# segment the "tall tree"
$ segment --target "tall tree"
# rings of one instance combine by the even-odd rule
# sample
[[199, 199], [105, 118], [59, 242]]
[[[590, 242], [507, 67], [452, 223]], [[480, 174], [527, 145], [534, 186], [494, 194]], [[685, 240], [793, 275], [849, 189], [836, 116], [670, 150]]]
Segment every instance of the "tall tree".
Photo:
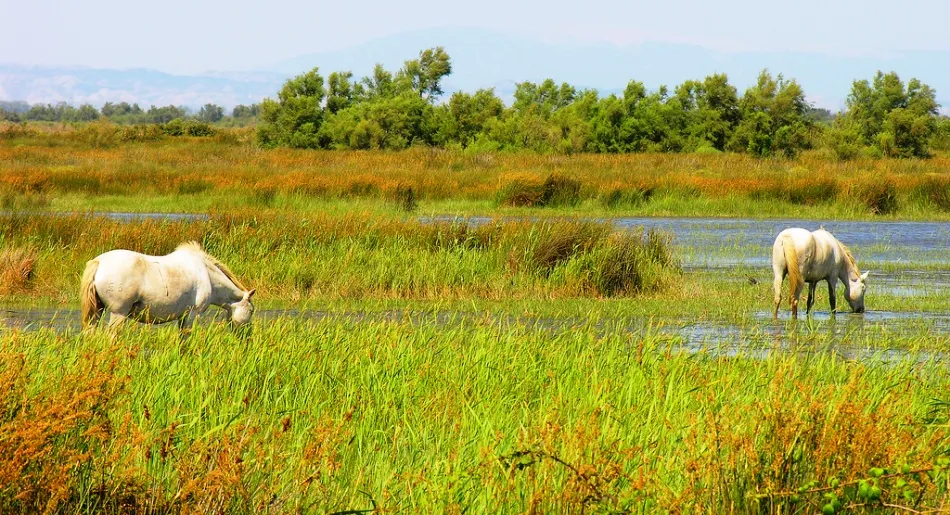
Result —
[[343, 72], [334, 72], [329, 75], [328, 80], [328, 88], [329, 88], [326, 106], [326, 109], [329, 113], [334, 114], [350, 105], [353, 100], [354, 94], [354, 89], [351, 83], [352, 73], [348, 71]]
[[407, 61], [400, 73], [400, 78], [408, 82], [409, 86], [422, 97], [432, 101], [443, 94], [442, 85], [442, 80], [452, 73], [451, 59], [442, 46], [421, 51], [418, 59]]
[[324, 114], [322, 104], [326, 94], [323, 77], [319, 73], [318, 67], [287, 81], [278, 93], [278, 100], [266, 99], [261, 104], [262, 123], [258, 128], [258, 140], [264, 147], [285, 146], [301, 148], [315, 148], [319, 146], [317, 135], [323, 120]]
[[811, 123], [805, 114], [810, 107], [800, 85], [793, 79], [787, 80], [780, 74], [774, 78], [767, 70], [763, 70], [760, 74], [756, 85], [747, 89], [739, 103], [742, 118], [727, 146], [732, 151], [746, 151], [754, 155], [765, 156], [776, 154], [792, 156], [809, 146], [808, 133]]
[[201, 107], [196, 117], [201, 121], [209, 123], [214, 123], [220, 121], [224, 116], [224, 111], [222, 107], [212, 103], [208, 103]]
[[905, 85], [894, 71], [886, 74], [878, 71], [873, 80], [854, 81], [846, 103], [845, 123], [852, 127], [860, 137], [860, 144], [875, 146], [884, 156], [901, 157], [924, 157], [928, 155], [930, 140], [934, 133], [939, 106], [935, 98], [935, 90], [914, 78]]

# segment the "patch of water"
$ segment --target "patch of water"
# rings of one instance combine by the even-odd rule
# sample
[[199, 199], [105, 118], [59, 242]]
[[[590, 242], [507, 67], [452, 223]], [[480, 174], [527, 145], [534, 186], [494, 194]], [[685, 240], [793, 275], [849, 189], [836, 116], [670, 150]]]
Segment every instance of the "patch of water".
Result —
[[[696, 266], [717, 267], [746, 266], [769, 267], [772, 243], [779, 232], [790, 227], [801, 227], [812, 231], [823, 227], [852, 248], [860, 248], [859, 263], [903, 263], [911, 261], [950, 265], [950, 254], [943, 251], [950, 248], [950, 223], [944, 222], [857, 221], [819, 221], [796, 219], [770, 219], [766, 220], [702, 218], [625, 217], [610, 219], [590, 219], [594, 221], [609, 222], [619, 230], [632, 230], [641, 227], [666, 231], [673, 235], [674, 243], [685, 250], [684, 263]], [[476, 226], [488, 223], [496, 219], [489, 217], [466, 217], [436, 216], [419, 218], [423, 223], [444, 222], [467, 223]], [[731, 249], [746, 255], [722, 256], [722, 251]], [[509, 217], [502, 220], [536, 220], [532, 218], [517, 218]], [[707, 249], [717, 252], [703, 252]]]
[[[885, 325], [919, 321], [922, 316], [931, 322], [933, 330], [950, 338], [950, 315], [932, 314], [910, 314], [873, 311], [862, 314], [839, 314], [833, 317], [825, 312], [818, 312], [790, 326], [787, 320], [772, 321], [770, 312], [757, 312], [754, 317], [760, 322], [743, 328], [733, 324], [710, 322], [686, 323], [677, 320], [656, 322], [644, 319], [602, 320], [592, 324], [584, 317], [543, 317], [500, 315], [484, 312], [458, 312], [454, 311], [424, 312], [396, 310], [337, 312], [318, 310], [258, 310], [257, 315], [263, 321], [287, 318], [317, 322], [330, 319], [341, 319], [356, 323], [385, 322], [449, 327], [455, 324], [478, 323], [545, 331], [562, 334], [580, 327], [592, 327], [597, 332], [614, 334], [618, 330], [635, 338], [653, 331], [670, 338], [673, 350], [730, 357], [741, 356], [764, 359], [776, 353], [805, 355], [830, 352], [846, 359], [894, 362], [907, 358], [911, 353], [897, 349], [884, 350], [861, 347], [851, 343]], [[75, 332], [81, 329], [78, 310], [45, 308], [33, 309], [9, 309], [0, 309], [0, 329], [34, 330], [49, 329], [58, 332]], [[946, 353], [913, 352], [913, 356], [920, 361], [950, 359]], [[821, 348], [815, 345], [816, 338], [823, 342]]]
[[207, 214], [179, 213], [145, 213], [123, 212], [93, 212], [89, 213], [69, 212], [30, 211], [26, 213], [16, 213], [8, 211], [0, 211], [0, 216], [10, 216], [23, 214], [25, 216], [44, 216], [48, 217], [57, 216], [83, 216], [98, 217], [125, 222], [148, 220], [187, 221], [204, 221], [211, 217]]

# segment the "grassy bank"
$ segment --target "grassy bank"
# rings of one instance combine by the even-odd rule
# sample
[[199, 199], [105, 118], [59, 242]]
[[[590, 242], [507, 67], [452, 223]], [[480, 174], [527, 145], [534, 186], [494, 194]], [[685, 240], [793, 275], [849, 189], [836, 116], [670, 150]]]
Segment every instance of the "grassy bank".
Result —
[[[815, 512], [831, 502], [825, 494], [834, 493], [841, 507], [900, 505], [918, 509], [941, 506], [947, 490], [946, 472], [932, 470], [947, 452], [947, 377], [940, 364], [909, 361], [886, 366], [842, 361], [830, 355], [775, 354], [767, 360], [681, 353], [656, 334], [601, 333], [580, 327], [559, 333], [471, 324], [441, 326], [327, 320], [315, 325], [280, 322], [259, 328], [246, 345], [218, 326], [202, 329], [183, 345], [168, 331], [132, 331], [112, 345], [104, 335], [0, 334], [0, 452], [0, 502], [5, 511], [182, 510], [245, 512], [337, 511], [346, 509], [445, 512], [656, 511]], [[860, 497], [860, 480], [869, 484]]]
[[409, 211], [467, 214], [562, 214], [566, 212], [605, 215], [726, 216], [840, 218], [900, 217], [914, 219], [950, 219], [950, 162], [945, 156], [926, 160], [861, 159], [842, 163], [819, 153], [806, 153], [796, 160], [757, 159], [744, 155], [651, 154], [603, 155], [472, 154], [434, 149], [415, 149], [399, 152], [263, 150], [254, 145], [251, 131], [223, 130], [214, 137], [114, 136], [108, 126], [93, 125], [74, 127], [0, 130], [1, 209], [37, 209], [67, 211], [106, 210], [182, 212], [228, 211], [237, 208], [308, 211], [353, 210], [353, 199], [364, 209], [387, 214]]

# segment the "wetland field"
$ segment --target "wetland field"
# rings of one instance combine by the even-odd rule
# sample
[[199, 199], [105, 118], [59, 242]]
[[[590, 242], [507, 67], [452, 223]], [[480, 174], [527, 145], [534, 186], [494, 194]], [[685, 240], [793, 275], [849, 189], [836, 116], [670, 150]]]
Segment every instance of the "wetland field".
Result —
[[[734, 155], [547, 156], [528, 154], [476, 154], [424, 149], [390, 152], [260, 150], [246, 130], [223, 130], [213, 137], [163, 137], [143, 140], [92, 123], [84, 127], [4, 128], [0, 138], [0, 512], [455, 513], [739, 512], [744, 513], [929, 512], [946, 508], [950, 459], [950, 159], [836, 161], [809, 152], [794, 160], [763, 160]], [[257, 291], [253, 332], [242, 339], [210, 312], [183, 341], [174, 325], [86, 331], [79, 326], [78, 280], [87, 260], [116, 247], [160, 256], [193, 239]], [[865, 314], [829, 313], [827, 289], [819, 285], [814, 315], [790, 320], [787, 300], [772, 320], [771, 244], [779, 231], [792, 226], [827, 229], [850, 247], [862, 271], [870, 270]]]

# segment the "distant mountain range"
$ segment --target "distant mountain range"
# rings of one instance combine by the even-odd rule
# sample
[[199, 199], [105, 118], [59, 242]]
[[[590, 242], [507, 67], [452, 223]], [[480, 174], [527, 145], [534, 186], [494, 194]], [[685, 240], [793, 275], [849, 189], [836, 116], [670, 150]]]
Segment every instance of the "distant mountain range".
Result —
[[841, 109], [854, 79], [871, 78], [877, 70], [896, 71], [905, 81], [915, 77], [935, 88], [939, 98], [950, 100], [950, 52], [898, 52], [885, 56], [856, 56], [801, 52], [721, 52], [692, 45], [652, 42], [626, 47], [603, 44], [551, 44], [481, 29], [431, 29], [389, 36], [344, 50], [303, 55], [244, 72], [211, 72], [188, 77], [146, 69], [111, 70], [74, 67], [33, 67], [18, 65], [0, 65], [0, 100], [22, 100], [32, 103], [73, 103], [136, 102], [142, 105], [182, 105], [194, 108], [209, 102], [229, 107], [259, 102], [263, 97], [274, 96], [285, 79], [318, 66], [325, 76], [333, 71], [351, 70], [357, 78], [370, 73], [376, 62], [393, 71], [427, 47], [444, 46], [452, 59], [453, 73], [444, 83], [445, 92], [493, 87], [503, 99], [509, 99], [517, 81], [540, 81], [548, 77], [582, 88], [594, 88], [604, 94], [620, 92], [631, 78], [640, 81], [652, 90], [664, 84], [672, 87], [688, 79], [701, 79], [710, 73], [725, 72], [740, 92], [753, 83], [763, 68], [799, 81], [812, 103], [833, 110]]

